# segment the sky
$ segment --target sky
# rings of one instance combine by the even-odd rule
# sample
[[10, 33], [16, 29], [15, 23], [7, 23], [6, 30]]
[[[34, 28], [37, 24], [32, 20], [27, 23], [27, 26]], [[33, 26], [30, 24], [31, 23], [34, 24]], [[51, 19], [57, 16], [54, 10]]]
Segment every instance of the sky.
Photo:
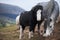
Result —
[[[47, 2], [51, 0], [0, 0], [0, 3], [10, 4], [11, 5], [15, 5], [20, 7], [27, 11], [32, 10], [30, 9], [38, 3], [41, 2]], [[56, 0], [58, 3], [60, 6], [60, 0]]]

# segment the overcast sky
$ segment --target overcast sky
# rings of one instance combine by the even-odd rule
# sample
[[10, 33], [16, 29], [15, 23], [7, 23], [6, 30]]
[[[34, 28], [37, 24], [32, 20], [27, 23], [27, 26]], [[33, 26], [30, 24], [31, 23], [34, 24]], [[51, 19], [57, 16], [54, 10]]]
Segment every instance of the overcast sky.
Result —
[[[26, 10], [30, 10], [33, 6], [40, 2], [47, 2], [51, 0], [0, 0], [0, 3], [2, 3], [14, 5], [18, 6]], [[60, 0], [56, 0], [59, 4], [60, 4]]]

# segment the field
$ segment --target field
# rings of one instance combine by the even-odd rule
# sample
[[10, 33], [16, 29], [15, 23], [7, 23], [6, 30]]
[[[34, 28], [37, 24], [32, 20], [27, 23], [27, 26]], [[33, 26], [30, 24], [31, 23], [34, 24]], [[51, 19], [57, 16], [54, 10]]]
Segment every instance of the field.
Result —
[[[16, 25], [13, 25], [9, 27], [0, 28], [0, 40], [19, 40], [19, 30], [16, 30]], [[55, 33], [49, 37], [45, 38], [41, 36], [39, 36], [37, 32], [34, 33], [34, 37], [30, 39], [31, 40], [60, 40], [60, 23], [56, 23], [58, 24], [55, 24], [55, 28], [53, 33]], [[23, 40], [29, 40], [28, 38], [28, 28], [26, 28], [24, 32], [24, 36]]]

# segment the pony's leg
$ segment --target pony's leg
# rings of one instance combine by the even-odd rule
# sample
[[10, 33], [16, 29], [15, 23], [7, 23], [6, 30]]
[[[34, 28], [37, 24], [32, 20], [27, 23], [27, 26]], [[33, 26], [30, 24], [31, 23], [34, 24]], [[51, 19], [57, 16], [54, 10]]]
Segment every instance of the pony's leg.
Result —
[[31, 37], [31, 32], [29, 30], [29, 40]]
[[23, 31], [21, 24], [20, 27], [20, 32], [19, 39], [22, 39], [22, 35], [23, 35], [22, 31]]
[[33, 25], [32, 34], [31, 32], [31, 37], [35, 36], [34, 35], [34, 34], [36, 23]]
[[32, 36], [33, 38], [33, 30], [30, 26], [29, 31], [29, 40]]
[[32, 36], [33, 38], [33, 34], [35, 26], [34, 23], [31, 23], [30, 27], [29, 28], [29, 40]]
[[[43, 20], [39, 21], [38, 22], [38, 34], [40, 34], [40, 26], [43, 21]], [[42, 31], [41, 32], [42, 34]]]
[[20, 25], [18, 23], [17, 25], [17, 30], [19, 30], [20, 29]]
[[46, 24], [47, 21], [45, 19], [44, 26], [44, 32], [43, 36], [45, 37], [49, 29], [48, 28], [46, 25], [47, 23]]
[[44, 22], [46, 21], [43, 21], [40, 26], [40, 35], [43, 35], [44, 33]]
[[29, 40], [32, 36], [33, 38], [33, 32], [31, 31], [29, 31]]
[[16, 17], [16, 22], [17, 30], [21, 29], [20, 28], [20, 22], [19, 21], [20, 15]]
[[31, 37], [35, 36], [33, 35], [34, 33], [32, 30], [31, 35]]

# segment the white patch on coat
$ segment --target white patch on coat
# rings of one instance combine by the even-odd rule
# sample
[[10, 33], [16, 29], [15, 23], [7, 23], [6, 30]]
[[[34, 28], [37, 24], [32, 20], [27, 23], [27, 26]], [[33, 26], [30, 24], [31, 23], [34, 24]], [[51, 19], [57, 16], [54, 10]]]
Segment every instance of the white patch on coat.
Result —
[[37, 21], [40, 21], [41, 19], [41, 12], [40, 8], [37, 12]]

